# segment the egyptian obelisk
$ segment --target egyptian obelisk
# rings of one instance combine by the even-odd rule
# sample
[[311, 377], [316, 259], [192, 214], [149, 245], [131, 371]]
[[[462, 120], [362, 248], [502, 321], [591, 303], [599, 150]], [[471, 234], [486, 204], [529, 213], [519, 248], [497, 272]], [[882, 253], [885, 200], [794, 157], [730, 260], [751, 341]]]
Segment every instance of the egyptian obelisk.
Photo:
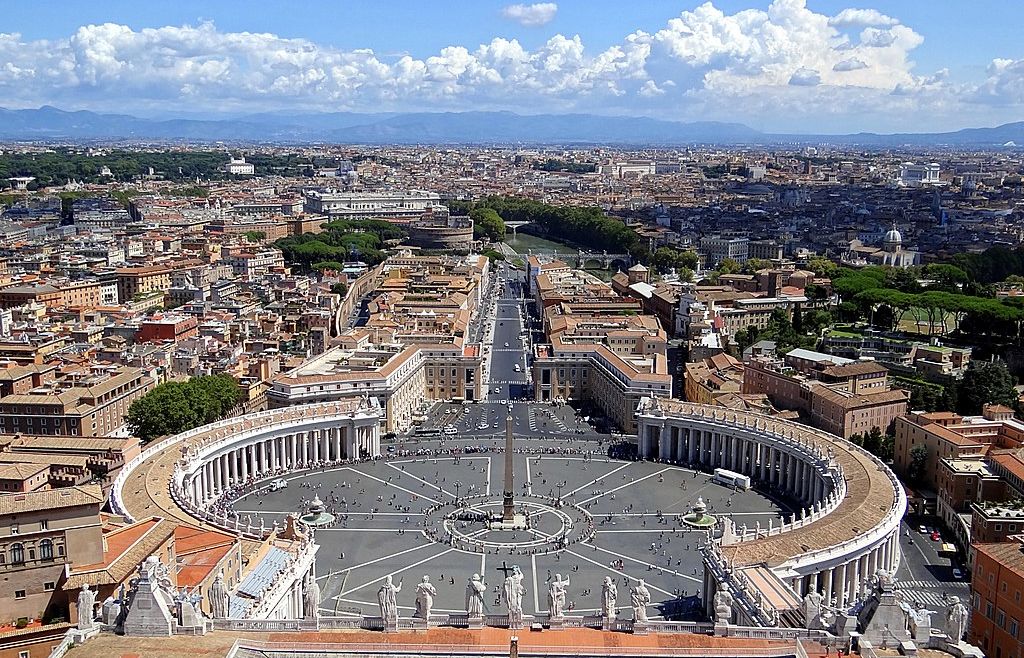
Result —
[[506, 419], [506, 434], [504, 464], [503, 514], [502, 515], [502, 521], [507, 524], [515, 523], [514, 503], [513, 464], [513, 436], [512, 431], [513, 419], [510, 411]]

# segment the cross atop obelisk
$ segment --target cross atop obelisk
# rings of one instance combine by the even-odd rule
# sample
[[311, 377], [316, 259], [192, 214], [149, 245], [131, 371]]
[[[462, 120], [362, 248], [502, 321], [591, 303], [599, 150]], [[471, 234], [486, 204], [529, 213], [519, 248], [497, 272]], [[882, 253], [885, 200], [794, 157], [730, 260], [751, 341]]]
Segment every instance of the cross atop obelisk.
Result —
[[514, 504], [513, 459], [513, 436], [512, 431], [513, 419], [510, 410], [506, 418], [506, 425], [505, 429], [506, 437], [505, 445], [504, 468], [503, 509], [502, 520], [505, 523], [513, 523], [515, 519]]

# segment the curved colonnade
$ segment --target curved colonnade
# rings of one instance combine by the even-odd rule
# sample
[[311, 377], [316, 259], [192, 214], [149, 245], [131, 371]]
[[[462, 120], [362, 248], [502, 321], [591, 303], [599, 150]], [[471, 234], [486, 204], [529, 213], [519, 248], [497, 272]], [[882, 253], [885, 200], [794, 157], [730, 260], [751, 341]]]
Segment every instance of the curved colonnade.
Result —
[[[707, 469], [722, 468], [746, 475], [760, 488], [776, 487], [800, 503], [803, 510], [782, 526], [732, 532], [728, 523], [722, 538], [714, 543], [711, 553], [723, 573], [739, 573], [738, 567], [761, 564], [769, 569], [799, 597], [816, 590], [837, 607], [844, 608], [856, 601], [874, 573], [881, 568], [893, 574], [900, 563], [899, 527], [907, 508], [906, 493], [890, 469], [874, 456], [842, 438], [799, 424], [757, 414], [671, 400], [646, 399], [637, 414], [639, 454], [642, 458], [695, 465]], [[738, 591], [760, 601], [757, 607], [765, 611], [765, 593]], [[749, 622], [773, 618], [772, 611]]]
[[[241, 527], [238, 520], [213, 510], [215, 501], [235, 489], [288, 471], [380, 455], [381, 409], [373, 398], [294, 406], [218, 421], [168, 438], [153, 444], [124, 466], [115, 480], [110, 499], [112, 509], [131, 521], [138, 520], [140, 508], [170, 518], [182, 518], [182, 513], [252, 538], [263, 537], [267, 528]], [[152, 478], [145, 466], [157, 467], [163, 476], [154, 489], [150, 487]], [[173, 457], [170, 478], [166, 478], [169, 462]]]

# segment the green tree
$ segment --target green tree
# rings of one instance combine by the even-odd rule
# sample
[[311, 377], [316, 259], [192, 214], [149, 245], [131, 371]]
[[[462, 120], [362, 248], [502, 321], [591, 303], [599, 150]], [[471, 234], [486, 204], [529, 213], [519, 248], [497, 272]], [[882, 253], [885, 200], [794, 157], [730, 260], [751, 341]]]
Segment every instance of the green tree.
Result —
[[135, 400], [129, 408], [126, 420], [133, 434], [145, 443], [161, 436], [175, 434], [199, 425], [200, 422], [195, 403], [187, 398], [186, 392], [181, 384], [173, 382], [159, 385], [147, 394]]
[[332, 285], [330, 289], [333, 294], [337, 294], [343, 298], [347, 295], [348, 285], [344, 282], [339, 282]]
[[263, 231], [251, 230], [245, 232], [244, 235], [247, 240], [251, 242], [257, 243], [262, 242], [266, 239], [266, 233]]
[[959, 388], [959, 412], [965, 415], [976, 415], [980, 413], [984, 404], [1000, 404], [1016, 408], [1017, 393], [1014, 387], [1015, 382], [1005, 363], [999, 359], [993, 361], [972, 361], [964, 375]]
[[809, 259], [806, 264], [806, 269], [812, 272], [819, 277], [827, 278], [831, 278], [835, 276], [839, 269], [838, 265], [826, 258], [822, 257], [815, 257]]
[[197, 376], [186, 382], [168, 382], [160, 385], [132, 403], [126, 415], [126, 421], [133, 434], [145, 443], [163, 435], [173, 435], [216, 420], [231, 410], [242, 399], [242, 393], [234, 379], [230, 375]]
[[724, 258], [719, 264], [717, 270], [720, 274], [733, 274], [741, 271], [741, 265], [735, 260], [731, 258]]
[[919, 444], [912, 448], [909, 453], [910, 461], [907, 473], [908, 479], [915, 484], [920, 484], [924, 476], [928, 455], [927, 447], [923, 444]]
[[506, 229], [504, 221], [500, 215], [493, 208], [475, 208], [468, 213], [474, 224], [474, 239], [486, 238], [494, 242], [500, 241], [505, 237]]
[[500, 252], [496, 250], [492, 249], [488, 249], [483, 252], [483, 255], [493, 262], [497, 261], [501, 261], [505, 260], [505, 256]]
[[757, 258], [749, 258], [743, 265], [741, 271], [746, 274], [753, 274], [760, 270], [773, 268], [773, 264], [770, 260]]

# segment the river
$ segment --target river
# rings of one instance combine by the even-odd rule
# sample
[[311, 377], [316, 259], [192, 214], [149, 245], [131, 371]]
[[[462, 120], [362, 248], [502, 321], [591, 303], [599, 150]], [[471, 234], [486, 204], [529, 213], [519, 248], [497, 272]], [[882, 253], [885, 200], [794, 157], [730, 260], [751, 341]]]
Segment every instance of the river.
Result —
[[[574, 256], [578, 253], [577, 249], [562, 243], [519, 231], [513, 239], [509, 230], [506, 239], [502, 242], [523, 256], [528, 255], [530, 251], [551, 252]], [[611, 279], [615, 271], [587, 269], [588, 272], [607, 282]], [[571, 264], [575, 262], [574, 258], [568, 262]]]
[[507, 237], [503, 242], [514, 250], [522, 255], [527, 255], [530, 250], [546, 252], [554, 252], [568, 254], [576, 254], [577, 250], [562, 243], [550, 240], [518, 231], [515, 237]]

